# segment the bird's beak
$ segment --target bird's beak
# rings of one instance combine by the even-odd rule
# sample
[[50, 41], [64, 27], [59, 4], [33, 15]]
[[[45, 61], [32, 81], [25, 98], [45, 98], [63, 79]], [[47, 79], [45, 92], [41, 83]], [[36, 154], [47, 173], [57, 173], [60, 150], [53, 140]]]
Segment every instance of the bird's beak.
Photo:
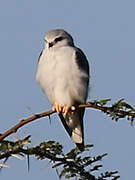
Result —
[[55, 41], [48, 43], [49, 48], [53, 46], [54, 44], [55, 46]]

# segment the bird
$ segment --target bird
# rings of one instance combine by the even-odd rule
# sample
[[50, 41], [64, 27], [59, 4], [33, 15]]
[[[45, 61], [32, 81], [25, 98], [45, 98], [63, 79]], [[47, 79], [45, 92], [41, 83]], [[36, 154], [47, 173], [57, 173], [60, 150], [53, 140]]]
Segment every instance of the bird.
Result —
[[89, 74], [89, 64], [85, 54], [82, 50], [74, 45], [74, 41], [72, 37], [68, 32], [63, 29], [52, 29], [46, 33], [44, 40], [45, 40], [45, 47], [39, 56], [37, 70], [36, 75], [36, 79], [44, 93], [45, 93], [52, 106], [52, 109], [57, 112], [60, 119], [67, 132], [73, 141], [80, 150], [84, 150], [84, 129], [83, 120], [85, 108], [75, 108], [79, 105], [86, 102], [88, 96], [89, 84], [90, 75]]

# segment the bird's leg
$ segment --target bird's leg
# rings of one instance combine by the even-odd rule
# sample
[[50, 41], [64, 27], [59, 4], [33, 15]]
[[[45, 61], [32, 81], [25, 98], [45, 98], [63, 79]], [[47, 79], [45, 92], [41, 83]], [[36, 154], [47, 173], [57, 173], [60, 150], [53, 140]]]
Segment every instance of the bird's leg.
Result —
[[52, 110], [56, 111], [58, 114], [61, 113], [62, 109], [62, 107], [57, 103], [56, 102], [53, 106]]
[[76, 109], [75, 106], [71, 106], [71, 107], [67, 105], [62, 106], [64, 107], [60, 106], [60, 104], [59, 103], [55, 103], [53, 106], [52, 110], [56, 111], [58, 114], [62, 112], [62, 114], [63, 112], [65, 116], [69, 111], [71, 109], [73, 111]]

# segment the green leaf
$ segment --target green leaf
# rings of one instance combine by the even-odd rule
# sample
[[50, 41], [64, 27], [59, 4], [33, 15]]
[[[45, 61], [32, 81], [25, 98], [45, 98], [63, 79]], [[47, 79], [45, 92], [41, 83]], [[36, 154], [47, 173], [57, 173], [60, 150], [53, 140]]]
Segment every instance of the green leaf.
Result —
[[109, 98], [98, 101], [98, 105], [99, 104], [102, 106], [106, 105], [110, 100], [111, 102], [111, 99], [107, 99]]

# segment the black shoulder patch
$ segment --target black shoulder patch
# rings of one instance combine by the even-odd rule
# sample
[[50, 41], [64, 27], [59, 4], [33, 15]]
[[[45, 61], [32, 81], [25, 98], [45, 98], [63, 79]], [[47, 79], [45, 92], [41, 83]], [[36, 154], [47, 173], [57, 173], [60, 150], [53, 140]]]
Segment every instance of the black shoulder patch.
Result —
[[86, 75], [87, 73], [89, 77], [89, 66], [88, 61], [85, 55], [81, 49], [77, 48], [75, 48], [75, 59], [79, 69], [84, 70], [82, 71], [86, 72]]

